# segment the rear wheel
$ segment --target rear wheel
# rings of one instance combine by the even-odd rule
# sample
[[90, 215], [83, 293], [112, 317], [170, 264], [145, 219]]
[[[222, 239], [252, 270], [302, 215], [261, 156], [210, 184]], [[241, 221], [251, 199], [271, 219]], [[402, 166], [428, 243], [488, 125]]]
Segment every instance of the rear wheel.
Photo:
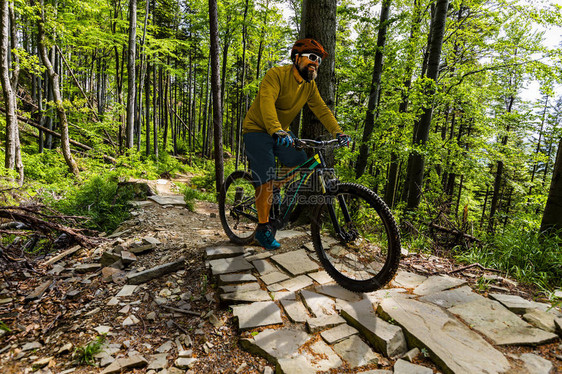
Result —
[[399, 232], [394, 219], [388, 207], [375, 193], [363, 186], [355, 184], [339, 184], [332, 195], [328, 196], [319, 204], [313, 213], [311, 230], [314, 246], [320, 260], [328, 274], [339, 284], [346, 289], [356, 292], [370, 292], [381, 288], [393, 278], [398, 268], [401, 251]]
[[258, 218], [255, 203], [255, 189], [251, 174], [247, 172], [239, 170], [229, 175], [224, 182], [223, 188], [219, 196], [219, 212], [222, 225], [227, 235], [233, 243], [245, 245], [249, 244], [253, 241], [258, 222]]

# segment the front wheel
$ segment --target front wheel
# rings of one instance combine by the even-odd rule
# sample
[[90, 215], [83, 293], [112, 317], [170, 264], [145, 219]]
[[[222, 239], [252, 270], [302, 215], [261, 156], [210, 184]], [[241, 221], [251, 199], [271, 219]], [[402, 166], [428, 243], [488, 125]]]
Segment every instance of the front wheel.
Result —
[[372, 191], [361, 185], [343, 183], [338, 185], [330, 195], [322, 195], [323, 199], [312, 214], [312, 223], [311, 230], [314, 246], [320, 261], [330, 276], [343, 287], [354, 292], [370, 292], [381, 288], [393, 278], [398, 268], [401, 251], [399, 231], [391, 212], [384, 202]]
[[253, 241], [258, 222], [257, 210], [255, 204], [255, 190], [252, 177], [250, 173], [240, 170], [232, 173], [226, 179], [219, 197], [219, 213], [222, 225], [225, 232], [232, 242], [238, 244], [245, 245], [249, 244]]

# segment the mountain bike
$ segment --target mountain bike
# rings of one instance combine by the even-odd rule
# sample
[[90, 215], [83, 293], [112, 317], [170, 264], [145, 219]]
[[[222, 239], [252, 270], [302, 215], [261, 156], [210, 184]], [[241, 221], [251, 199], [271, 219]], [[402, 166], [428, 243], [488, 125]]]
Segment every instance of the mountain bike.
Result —
[[[372, 191], [364, 186], [354, 183], [342, 183], [336, 178], [334, 169], [327, 167], [323, 153], [326, 149], [339, 147], [338, 140], [320, 141], [305, 139], [295, 139], [295, 146], [300, 149], [308, 148], [314, 150], [314, 154], [306, 162], [291, 170], [278, 174], [274, 180], [274, 185], [283, 185], [278, 189], [274, 188], [270, 222], [276, 230], [281, 230], [294, 220], [303, 205], [309, 207], [311, 225], [310, 230], [314, 247], [320, 262], [329, 275], [342, 287], [355, 292], [370, 292], [381, 288], [393, 278], [398, 268], [401, 252], [399, 231], [392, 213], [383, 200]], [[258, 220], [255, 202], [255, 189], [252, 176], [248, 171], [238, 170], [229, 175], [225, 180], [219, 199], [219, 208], [221, 223], [231, 242], [242, 245], [247, 245], [253, 242]]]

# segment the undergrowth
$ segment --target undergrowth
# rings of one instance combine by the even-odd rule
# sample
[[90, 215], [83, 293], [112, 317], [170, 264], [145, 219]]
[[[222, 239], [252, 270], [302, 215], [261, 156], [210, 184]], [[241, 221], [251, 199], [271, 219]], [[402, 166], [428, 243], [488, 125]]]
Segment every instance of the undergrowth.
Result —
[[75, 351], [73, 356], [76, 361], [80, 364], [93, 365], [95, 361], [94, 356], [101, 352], [103, 343], [105, 342], [105, 335], [100, 335], [94, 340], [83, 346], [78, 347]]

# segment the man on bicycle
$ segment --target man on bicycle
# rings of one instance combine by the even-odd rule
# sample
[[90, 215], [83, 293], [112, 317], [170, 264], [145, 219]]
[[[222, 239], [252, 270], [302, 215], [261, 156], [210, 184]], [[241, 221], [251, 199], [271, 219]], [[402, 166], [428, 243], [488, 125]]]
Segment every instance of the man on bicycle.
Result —
[[243, 124], [243, 134], [246, 155], [249, 161], [256, 190], [256, 204], [259, 222], [255, 237], [261, 246], [267, 249], [277, 249], [281, 245], [275, 238], [268, 220], [273, 198], [273, 180], [275, 176], [275, 156], [284, 166], [295, 167], [307, 161], [305, 152], [292, 147], [294, 134], [288, 130], [291, 123], [306, 103], [311, 110], [333, 136], [337, 137], [340, 143], [348, 145], [351, 138], [344, 134], [331, 111], [320, 96], [315, 80], [321, 61], [329, 55], [317, 41], [308, 38], [296, 41], [291, 52], [292, 65], [274, 67], [267, 72], [261, 84], [257, 95], [246, 115]]

